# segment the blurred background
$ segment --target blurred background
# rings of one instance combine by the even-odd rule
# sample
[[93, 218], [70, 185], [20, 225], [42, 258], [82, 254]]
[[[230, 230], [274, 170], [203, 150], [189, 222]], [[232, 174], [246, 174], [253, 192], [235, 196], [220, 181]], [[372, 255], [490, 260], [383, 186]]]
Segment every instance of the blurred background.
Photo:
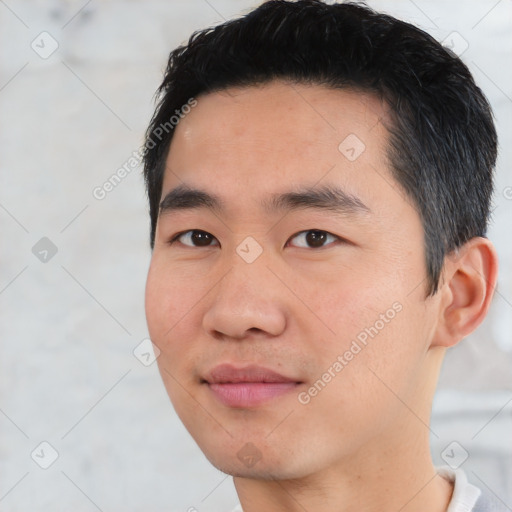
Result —
[[[238, 502], [231, 478], [211, 466], [179, 421], [164, 390], [149, 343], [144, 313], [144, 285], [150, 259], [148, 210], [137, 152], [154, 107], [152, 98], [161, 80], [168, 53], [197, 30], [246, 13], [261, 2], [245, 0], [0, 0], [0, 236], [0, 509], [4, 511], [124, 511], [128, 512], [229, 511]], [[499, 282], [489, 316], [480, 329], [447, 353], [433, 410], [432, 451], [436, 464], [463, 468], [472, 482], [494, 494], [512, 510], [512, 169], [512, 3], [508, 0], [449, 1], [441, 0], [373, 0], [367, 4], [420, 26], [460, 55], [493, 105], [501, 144], [490, 237], [496, 245], [501, 263]], [[109, 186], [113, 175], [123, 177]]]

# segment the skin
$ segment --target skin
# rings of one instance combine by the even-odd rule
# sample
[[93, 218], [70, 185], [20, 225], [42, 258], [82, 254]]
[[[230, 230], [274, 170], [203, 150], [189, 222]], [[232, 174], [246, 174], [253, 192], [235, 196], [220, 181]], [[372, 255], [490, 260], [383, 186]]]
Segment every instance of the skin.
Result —
[[[391, 175], [387, 158], [386, 108], [373, 96], [353, 91], [275, 81], [262, 86], [239, 88], [198, 96], [198, 105], [177, 125], [167, 160], [162, 196], [181, 183], [221, 196], [228, 208], [221, 214], [204, 208], [169, 212], [159, 216], [146, 290], [146, 312], [150, 337], [161, 352], [157, 361], [166, 388], [177, 414], [211, 463], [233, 477], [244, 512], [312, 510], [331, 511], [445, 511], [451, 497], [452, 485], [435, 473], [429, 449], [429, 426], [431, 404], [445, 350], [475, 329], [486, 315], [496, 282], [497, 256], [490, 241], [476, 237], [446, 259], [439, 292], [428, 300], [422, 223], [414, 206]], [[201, 379], [207, 370], [222, 362], [260, 364], [304, 383], [295, 390], [255, 408], [232, 408], [218, 402]], [[260, 203], [271, 194], [288, 191], [294, 186], [317, 187], [329, 182], [360, 198], [371, 212], [346, 216], [312, 209], [267, 214]], [[306, 405], [299, 402], [298, 392], [306, 392], [351, 346], [357, 335], [377, 322], [395, 303], [402, 308]], [[350, 134], [355, 134], [366, 146], [358, 158], [350, 162], [337, 147]], [[235, 250], [248, 235], [254, 238], [264, 251], [253, 263], [247, 263]], [[210, 246], [195, 245], [190, 233], [169, 244], [176, 233], [197, 229], [212, 234]], [[322, 248], [308, 245], [305, 230], [321, 230], [329, 233]], [[244, 447], [260, 459], [251, 466], [236, 455]]]

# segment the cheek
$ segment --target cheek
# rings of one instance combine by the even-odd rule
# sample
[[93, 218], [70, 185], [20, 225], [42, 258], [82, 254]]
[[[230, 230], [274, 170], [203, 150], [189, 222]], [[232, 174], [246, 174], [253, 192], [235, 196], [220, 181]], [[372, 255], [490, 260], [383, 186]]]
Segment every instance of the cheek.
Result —
[[328, 337], [332, 340], [330, 344], [339, 345], [338, 349], [343, 349], [345, 345], [359, 336], [363, 341], [369, 335], [368, 330], [374, 331], [374, 327], [376, 323], [378, 332], [385, 331], [398, 315], [396, 309], [400, 309], [401, 299], [401, 293], [392, 280], [387, 280], [382, 276], [386, 273], [368, 264], [362, 271], [355, 267], [332, 274], [330, 279], [325, 281], [319, 286], [310, 286], [309, 290], [315, 290], [312, 294], [308, 294], [318, 316], [329, 329], [332, 334]]
[[159, 278], [161, 273], [158, 265], [153, 257], [151, 262], [146, 282], [145, 295], [145, 311], [148, 328], [152, 341], [160, 347], [162, 335], [164, 331], [167, 316], [169, 312], [168, 295], [168, 283]]
[[179, 350], [180, 345], [179, 340], [184, 339], [183, 330], [188, 323], [182, 321], [191, 312], [194, 299], [190, 291], [190, 286], [186, 286], [186, 281], [176, 277], [176, 272], [172, 272], [161, 263], [158, 257], [154, 257], [151, 263], [146, 282], [145, 297], [145, 309], [147, 324], [151, 339], [159, 348], [163, 355]]
[[318, 315], [331, 332], [322, 337], [321, 343], [311, 342], [308, 353], [315, 354], [318, 379], [326, 372], [336, 373], [334, 388], [340, 386], [342, 393], [331, 396], [337, 402], [350, 402], [350, 397], [362, 403], [374, 402], [372, 397], [385, 397], [389, 392], [385, 385], [397, 390], [404, 389], [414, 378], [414, 373], [419, 367], [424, 356], [428, 334], [425, 330], [425, 306], [413, 295], [408, 297], [402, 281], [386, 276], [384, 272], [368, 271], [365, 276], [353, 274], [324, 286], [317, 292]]
[[393, 311], [388, 317], [394, 316], [387, 324], [377, 315], [364, 315], [350, 321], [351, 327], [344, 332], [340, 322], [337, 337], [324, 347], [317, 365], [317, 370], [310, 383], [309, 391], [311, 398], [309, 414], [305, 407], [304, 412], [312, 423], [336, 436], [354, 437], [355, 433], [362, 438], [374, 435], [377, 431], [384, 430], [400, 415], [407, 417], [409, 411], [402, 403], [413, 404], [418, 380], [421, 373], [421, 350], [414, 346], [415, 339], [407, 339], [410, 332], [407, 316], [407, 307], [399, 311], [384, 308], [383, 313]]
[[190, 307], [185, 288], [180, 280], [176, 280], [176, 272], [169, 273], [166, 265], [160, 265], [158, 258], [154, 258], [151, 263], [146, 282], [145, 297], [145, 311], [149, 335], [152, 341], [160, 351], [157, 363], [162, 380], [173, 405], [176, 411], [180, 414], [190, 398], [183, 390], [182, 386], [187, 385], [193, 374], [191, 370], [194, 357], [186, 347], [190, 345], [184, 341], [188, 339], [185, 331], [187, 323], [182, 321], [186, 317]]

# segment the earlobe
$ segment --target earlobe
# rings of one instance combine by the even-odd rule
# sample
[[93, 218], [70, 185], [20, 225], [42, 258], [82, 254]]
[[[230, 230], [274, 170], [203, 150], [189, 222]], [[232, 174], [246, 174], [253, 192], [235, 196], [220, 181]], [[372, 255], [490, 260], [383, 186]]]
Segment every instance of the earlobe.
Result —
[[455, 252], [445, 257], [444, 274], [444, 282], [439, 291], [440, 295], [437, 327], [432, 340], [431, 346], [439, 346], [448, 347], [453, 346], [476, 329], [483, 321], [489, 309], [497, 280], [498, 260], [496, 251], [492, 243], [488, 239], [481, 237], [474, 237]]

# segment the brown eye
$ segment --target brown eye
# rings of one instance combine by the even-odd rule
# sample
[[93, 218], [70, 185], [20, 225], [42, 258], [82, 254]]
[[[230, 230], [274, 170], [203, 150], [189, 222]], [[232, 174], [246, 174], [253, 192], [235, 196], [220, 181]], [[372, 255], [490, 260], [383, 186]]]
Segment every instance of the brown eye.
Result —
[[311, 248], [320, 248], [325, 246], [326, 241], [330, 239], [334, 240], [339, 240], [339, 238], [325, 231], [319, 230], [307, 230], [299, 233], [292, 238], [301, 240], [302, 244], [297, 245], [300, 247]]
[[211, 245], [212, 240], [216, 240], [214, 236], [204, 231], [198, 230], [190, 230], [179, 234], [175, 236], [171, 242], [171, 244], [178, 240], [181, 243], [186, 246], [193, 247], [206, 247]]

